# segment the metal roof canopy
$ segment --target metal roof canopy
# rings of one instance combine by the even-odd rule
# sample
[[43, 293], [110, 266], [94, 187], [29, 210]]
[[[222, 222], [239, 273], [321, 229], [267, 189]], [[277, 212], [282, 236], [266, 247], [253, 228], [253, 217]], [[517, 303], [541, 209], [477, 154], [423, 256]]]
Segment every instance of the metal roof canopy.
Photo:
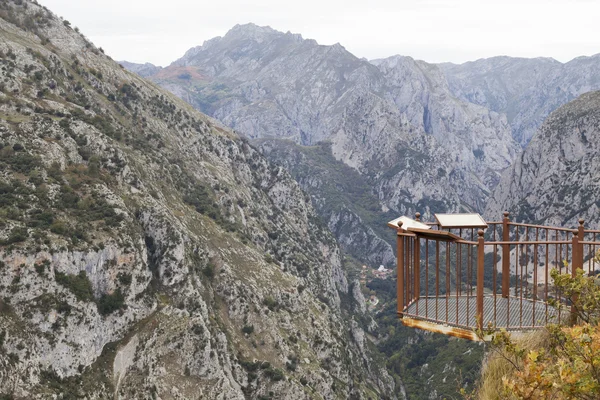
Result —
[[461, 213], [457, 214], [433, 214], [438, 223], [441, 228], [449, 229], [466, 228], [487, 228], [488, 226], [480, 214], [476, 213]]
[[401, 229], [408, 230], [409, 228], [428, 229], [432, 229], [429, 225], [422, 223], [414, 219], [410, 218], [406, 216], [402, 216], [400, 217], [388, 222], [387, 225], [391, 228], [398, 229], [398, 222], [402, 222]]

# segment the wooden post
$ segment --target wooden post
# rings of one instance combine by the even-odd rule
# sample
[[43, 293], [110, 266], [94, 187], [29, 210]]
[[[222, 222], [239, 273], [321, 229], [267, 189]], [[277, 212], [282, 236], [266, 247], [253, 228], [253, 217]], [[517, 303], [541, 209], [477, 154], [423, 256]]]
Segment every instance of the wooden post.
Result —
[[[571, 269], [572, 277], [575, 277], [577, 269], [583, 269], [583, 255], [584, 251], [582, 242], [584, 241], [584, 220], [579, 218], [579, 225], [577, 234], [573, 236], [572, 243], [572, 264]], [[571, 308], [571, 324], [575, 324], [577, 322], [575, 316], [575, 308], [574, 303]], [[578, 302], [578, 295], [573, 295], [575, 296], [571, 299], [573, 303]]]
[[483, 330], [483, 319], [484, 305], [483, 301], [484, 289], [484, 257], [485, 253], [484, 242], [484, 231], [479, 229], [478, 233], [477, 256], [477, 307], [476, 314], [478, 329]]
[[584, 241], [584, 220], [580, 218], [579, 222], [578, 233], [573, 236], [572, 263], [572, 276], [575, 277], [577, 269], [583, 269], [583, 244], [579, 243]]
[[[414, 282], [414, 300], [418, 300], [420, 297], [420, 239], [418, 235], [415, 235], [414, 241], [414, 278], [413, 276]], [[421, 214], [418, 211], [415, 216], [416, 221], [420, 221]]]
[[[510, 286], [510, 244], [502, 244], [502, 298], [509, 298]], [[503, 215], [504, 217], [502, 223], [503, 229], [502, 236], [502, 240], [507, 243], [510, 239], [509, 230], [509, 212], [504, 212]], [[494, 287], [494, 292], [496, 289]]]
[[397, 223], [399, 228], [397, 236], [397, 314], [401, 319], [403, 315], [405, 290], [404, 285], [404, 240], [405, 242], [404, 236], [400, 235], [401, 227], [403, 223], [401, 221]]
[[[579, 222], [578, 233], [578, 239], [579, 243], [583, 242], [585, 239], [584, 240], [585, 234], [584, 224], [585, 220], [581, 218], [577, 221]], [[584, 248], [583, 244], [580, 244], [579, 250], [581, 250], [580, 254], [582, 259], [581, 260], [581, 268], [583, 268], [583, 253], [584, 255], [583, 248]]]
[[414, 296], [413, 300], [418, 300], [420, 297], [420, 240], [419, 236], [414, 236], [414, 274], [413, 278], [414, 282], [414, 291], [413, 296]]

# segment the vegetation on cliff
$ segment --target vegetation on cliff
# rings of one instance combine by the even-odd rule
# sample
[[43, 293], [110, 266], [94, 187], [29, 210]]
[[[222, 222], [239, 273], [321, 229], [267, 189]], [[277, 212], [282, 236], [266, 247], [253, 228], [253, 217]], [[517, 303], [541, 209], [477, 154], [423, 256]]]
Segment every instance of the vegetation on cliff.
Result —
[[[543, 331], [528, 334], [519, 338], [514, 338], [506, 332], [495, 334], [491, 344], [492, 351], [483, 373], [477, 398], [484, 399], [596, 399], [600, 397], [600, 281], [599, 276], [585, 276], [580, 269], [574, 277], [569, 274], [559, 275], [555, 269], [552, 274], [556, 287], [573, 306], [569, 325], [551, 324]], [[560, 306], [555, 301], [554, 306]]]

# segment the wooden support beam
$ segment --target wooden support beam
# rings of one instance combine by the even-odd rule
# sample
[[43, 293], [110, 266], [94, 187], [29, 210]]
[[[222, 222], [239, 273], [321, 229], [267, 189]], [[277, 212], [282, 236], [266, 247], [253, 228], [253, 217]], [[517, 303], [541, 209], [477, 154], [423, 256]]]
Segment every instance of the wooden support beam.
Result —
[[[502, 244], [502, 297], [507, 298], [509, 297], [510, 287], [510, 244]], [[510, 239], [509, 230], [509, 215], [508, 211], [503, 213], [504, 217], [502, 223], [502, 240], [507, 243]]]

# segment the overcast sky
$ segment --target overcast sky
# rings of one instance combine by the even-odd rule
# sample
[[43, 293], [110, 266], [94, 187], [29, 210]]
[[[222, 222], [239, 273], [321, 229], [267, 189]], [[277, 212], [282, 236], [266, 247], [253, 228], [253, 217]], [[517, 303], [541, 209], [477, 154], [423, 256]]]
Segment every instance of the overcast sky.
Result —
[[291, 31], [316, 40], [321, 44], [340, 43], [355, 55], [371, 59], [400, 54], [431, 62], [461, 62], [499, 55], [530, 57], [551, 57], [564, 62], [578, 56], [600, 53], [600, 0], [508, 0], [498, 1], [476, 0], [394, 0], [390, 1], [364, 0], [255, 0], [251, 1], [233, 0], [39, 0], [39, 2], [81, 29], [84, 34], [116, 60], [153, 63], [164, 66], [182, 56], [186, 50], [216, 36], [223, 36], [233, 25], [251, 22], [283, 31]]

